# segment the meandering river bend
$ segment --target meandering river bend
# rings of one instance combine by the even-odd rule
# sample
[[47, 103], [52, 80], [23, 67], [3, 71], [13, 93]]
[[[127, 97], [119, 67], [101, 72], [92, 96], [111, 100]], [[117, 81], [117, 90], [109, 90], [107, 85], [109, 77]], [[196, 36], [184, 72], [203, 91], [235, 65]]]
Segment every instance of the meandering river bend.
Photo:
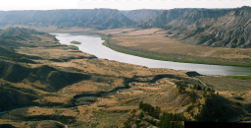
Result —
[[[78, 46], [81, 51], [94, 55], [99, 58], [100, 58], [122, 62], [132, 64], [144, 66], [151, 68], [167, 68], [177, 70], [188, 70], [195, 71], [201, 74], [206, 75], [251, 75], [251, 67], [226, 66], [216, 65], [199, 64], [185, 63], [167, 61], [155, 60], [136, 56], [118, 52], [111, 49], [107, 47], [102, 44], [104, 42], [101, 38], [100, 36], [82, 34], [60, 33], [51, 33], [59, 40], [61, 44], [72, 45]], [[82, 43], [78, 45], [69, 43], [72, 41], [78, 41]]]

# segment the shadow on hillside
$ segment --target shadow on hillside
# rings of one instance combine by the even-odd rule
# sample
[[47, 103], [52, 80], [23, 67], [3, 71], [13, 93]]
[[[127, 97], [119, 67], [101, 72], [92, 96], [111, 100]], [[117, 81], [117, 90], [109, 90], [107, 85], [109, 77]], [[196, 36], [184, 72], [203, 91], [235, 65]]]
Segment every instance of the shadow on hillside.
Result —
[[26, 79], [30, 81], [31, 82], [39, 81], [42, 85], [47, 85], [46, 88], [40, 88], [47, 91], [57, 91], [62, 88], [68, 85], [79, 82], [79, 81], [84, 80], [90, 79], [90, 75], [72, 72], [67, 72], [58, 70], [52, 67], [47, 66], [43, 66], [35, 68], [32, 68], [17, 64], [15, 64], [7, 62], [1, 62], [0, 65], [0, 78], [2, 78], [5, 80], [15, 83], [21, 82]]
[[219, 95], [213, 95], [208, 98], [207, 99], [205, 104], [204, 105], [202, 110], [201, 111], [200, 115], [197, 116], [198, 121], [207, 122], [234, 122], [238, 121], [238, 117], [239, 117], [244, 114], [243, 109], [242, 109], [240, 104], [232, 102], [225, 98]]

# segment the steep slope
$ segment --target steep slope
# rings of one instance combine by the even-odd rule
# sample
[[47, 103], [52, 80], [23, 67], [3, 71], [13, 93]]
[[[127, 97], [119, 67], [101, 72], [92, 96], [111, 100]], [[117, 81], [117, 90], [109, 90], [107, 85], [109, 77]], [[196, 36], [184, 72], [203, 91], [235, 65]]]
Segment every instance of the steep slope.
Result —
[[139, 24], [149, 20], [151, 19], [155, 19], [158, 15], [160, 15], [163, 10], [156, 10], [144, 9], [140, 9], [142, 10], [137, 10], [125, 11], [121, 11], [121, 13], [125, 15], [125, 16]]
[[[6, 52], [0, 52], [0, 56], [8, 56], [0, 60], [0, 97], [1, 101], [0, 110], [0, 124], [18, 127], [45, 127], [45, 121], [48, 121], [46, 126], [60, 124], [61, 127], [67, 125], [70, 127], [90, 127], [95, 125], [97, 127], [108, 127], [119, 126], [126, 120], [128, 115], [131, 110], [136, 109], [140, 101], [155, 105], [159, 105], [163, 111], [168, 111], [174, 113], [185, 113], [192, 118], [190, 113], [185, 110], [193, 104], [203, 103], [204, 96], [202, 94], [208, 95], [213, 92], [202, 84], [198, 79], [187, 74], [187, 71], [177, 71], [165, 69], [151, 69], [144, 67], [95, 58], [80, 52], [76, 49], [71, 48], [71, 46], [60, 45], [53, 36], [31, 30], [19, 28], [12, 28], [2, 31], [0, 37], [5, 41], [0, 43], [5, 47], [1, 48]], [[35, 63], [14, 60], [21, 56]], [[189, 85], [200, 86], [202, 90], [199, 90]], [[198, 108], [193, 105], [191, 110]], [[11, 43], [11, 45], [6, 44]]]
[[174, 38], [182, 39], [185, 42], [195, 44], [217, 47], [244, 48], [251, 48], [250, 30], [251, 28], [250, 22], [251, 16], [251, 7], [241, 7], [243, 8], [229, 9], [183, 9], [161, 10], [141, 10], [123, 11], [108, 9], [65, 10], [34, 11], [0, 11], [0, 27], [15, 26], [26, 26], [36, 28], [57, 28], [61, 29], [70, 28], [81, 28], [104, 29], [108, 29], [130, 27], [134, 27], [138, 26], [142, 28], [157, 27], [168, 29]]
[[171, 22], [171, 21], [179, 18], [183, 16], [192, 12], [194, 12], [198, 9], [173, 9], [169, 10], [165, 10], [154, 19], [150, 19], [149, 21], [145, 21], [145, 22], [139, 25], [139, 26], [144, 28], [153, 27], [163, 27], [167, 24]]
[[121, 14], [118, 10], [106, 9], [94, 9], [92, 10], [61, 10], [39, 11], [14, 11], [0, 12], [0, 26], [25, 25], [23, 26], [45, 27], [49, 27], [54, 26], [59, 28], [76, 27], [88, 28], [105, 29], [111, 28], [126, 27], [134, 25], [134, 22], [125, 16]]
[[250, 38], [251, 32], [251, 7], [241, 7], [243, 8], [231, 9], [212, 9], [214, 10], [208, 9], [179, 9], [169, 10], [164, 12], [154, 20], [144, 23], [141, 27], [161, 27], [168, 30], [173, 34], [172, 36], [183, 40], [188, 43], [198, 44], [203, 45], [217, 47], [224, 47], [237, 48], [235, 47], [244, 48], [251, 48], [251, 36]]

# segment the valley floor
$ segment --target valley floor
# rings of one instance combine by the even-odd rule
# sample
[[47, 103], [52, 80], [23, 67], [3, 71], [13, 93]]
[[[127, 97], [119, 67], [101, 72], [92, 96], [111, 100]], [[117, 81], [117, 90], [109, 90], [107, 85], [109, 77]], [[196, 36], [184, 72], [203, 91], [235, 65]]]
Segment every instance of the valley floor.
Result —
[[117, 51], [138, 56], [154, 59], [163, 60], [182, 62], [193, 63], [211, 64], [220, 65], [243, 66], [251, 66], [251, 49], [249, 48], [245, 49], [241, 48], [229, 48], [211, 47], [195, 45], [184, 43], [185, 41], [174, 38], [172, 32], [171, 32], [157, 28], [147, 29], [142, 29], [126, 28], [124, 29], [118, 29], [99, 31], [99, 33], [104, 35], [109, 36], [104, 44], [105, 45]]
[[[63, 127], [76, 128], [84, 127], [89, 128], [124, 128], [128, 125], [134, 128], [139, 126], [146, 127], [156, 127], [161, 120], [157, 117], [150, 116], [148, 112], [140, 114], [139, 104], [143, 102], [159, 108], [163, 112], [178, 114], [182, 114], [186, 119], [194, 121], [225, 121], [229, 122], [246, 121], [251, 121], [251, 83], [248, 78], [243, 80], [239, 77], [203, 76], [191, 71], [178, 71], [167, 69], [155, 69], [102, 59], [96, 57], [79, 51], [76, 47], [61, 45], [53, 36], [24, 29], [13, 29], [2, 31], [9, 34], [10, 40], [5, 40], [6, 44], [1, 42], [0, 63], [0, 109], [2, 113], [0, 115], [0, 126], [23, 128], [41, 128], [50, 127], [61, 128]], [[20, 38], [18, 33], [22, 33], [22, 37], [27, 34], [27, 39]], [[130, 120], [131, 116], [136, 120]], [[16, 45], [12, 51], [13, 45]]]

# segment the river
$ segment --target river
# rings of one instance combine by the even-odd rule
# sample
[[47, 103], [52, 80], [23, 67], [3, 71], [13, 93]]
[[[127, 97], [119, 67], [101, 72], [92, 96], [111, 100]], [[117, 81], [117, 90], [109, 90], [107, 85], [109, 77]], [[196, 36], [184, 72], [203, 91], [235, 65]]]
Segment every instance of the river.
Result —
[[[66, 33], [51, 33], [59, 40], [61, 44], [72, 45], [78, 46], [80, 51], [94, 55], [99, 58], [100, 58], [122, 62], [132, 64], [144, 66], [151, 68], [165, 68], [177, 70], [188, 70], [195, 71], [201, 74], [206, 75], [251, 75], [251, 68], [249, 67], [228, 66], [214, 65], [200, 64], [184, 63], [167, 61], [155, 60], [136, 56], [118, 52], [111, 49], [107, 47], [102, 44], [104, 42], [101, 38], [100, 36], [96, 35], [76, 34]], [[69, 43], [72, 41], [78, 41], [82, 43], [78, 45]]]

